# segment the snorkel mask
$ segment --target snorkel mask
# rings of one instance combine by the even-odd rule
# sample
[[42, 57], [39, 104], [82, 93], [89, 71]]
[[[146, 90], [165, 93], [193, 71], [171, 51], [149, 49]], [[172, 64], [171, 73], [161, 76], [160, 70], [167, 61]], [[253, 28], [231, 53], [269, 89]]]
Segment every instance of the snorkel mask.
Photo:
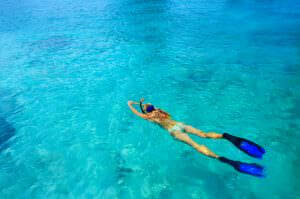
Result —
[[146, 112], [144, 111], [141, 100], [140, 102], [140, 108], [141, 110], [144, 114], [149, 113], [155, 110], [155, 107], [153, 105], [149, 104], [147, 104], [148, 106], [146, 108]]
[[149, 107], [148, 105], [146, 109], [147, 113], [149, 113], [155, 110], [155, 107], [153, 105], [149, 105]]

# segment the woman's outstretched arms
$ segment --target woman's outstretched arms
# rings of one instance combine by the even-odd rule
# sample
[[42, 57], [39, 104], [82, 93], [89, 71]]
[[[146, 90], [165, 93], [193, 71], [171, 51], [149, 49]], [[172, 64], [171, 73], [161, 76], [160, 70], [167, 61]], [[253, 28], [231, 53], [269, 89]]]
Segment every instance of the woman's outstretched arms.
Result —
[[128, 105], [132, 112], [136, 115], [144, 119], [149, 119], [148, 115], [138, 112], [132, 105], [135, 104], [139, 104], [139, 103], [132, 101], [128, 101]]

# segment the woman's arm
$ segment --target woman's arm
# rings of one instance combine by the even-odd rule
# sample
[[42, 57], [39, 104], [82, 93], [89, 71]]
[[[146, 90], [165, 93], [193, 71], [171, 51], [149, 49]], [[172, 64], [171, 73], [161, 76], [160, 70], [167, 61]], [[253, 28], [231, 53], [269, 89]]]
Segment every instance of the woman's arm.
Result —
[[131, 101], [128, 101], [128, 105], [132, 112], [138, 116], [144, 119], [149, 119], [149, 117], [145, 114], [143, 114], [137, 111], [132, 105], [133, 104], [139, 104], [139, 103]]

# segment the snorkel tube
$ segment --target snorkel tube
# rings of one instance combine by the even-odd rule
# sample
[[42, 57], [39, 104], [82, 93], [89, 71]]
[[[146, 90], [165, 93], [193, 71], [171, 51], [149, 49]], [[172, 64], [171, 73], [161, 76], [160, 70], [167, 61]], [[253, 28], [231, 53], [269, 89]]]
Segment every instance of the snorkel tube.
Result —
[[146, 114], [146, 112], [144, 111], [142, 106], [143, 100], [140, 100], [140, 108], [143, 113]]

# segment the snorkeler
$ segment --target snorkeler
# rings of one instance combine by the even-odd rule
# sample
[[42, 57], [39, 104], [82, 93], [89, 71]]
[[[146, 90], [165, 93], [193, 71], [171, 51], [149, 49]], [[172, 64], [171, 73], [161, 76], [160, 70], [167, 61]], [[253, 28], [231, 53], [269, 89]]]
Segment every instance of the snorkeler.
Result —
[[[204, 132], [191, 126], [185, 124], [171, 119], [171, 116], [166, 112], [160, 109], [156, 108], [151, 104], [143, 104], [144, 100], [143, 98], [139, 102], [128, 101], [128, 105], [132, 112], [138, 116], [149, 121], [157, 124], [168, 131], [174, 138], [187, 144], [191, 146], [199, 152], [209, 157], [217, 159], [222, 162], [230, 165], [236, 170], [243, 173], [259, 177], [263, 177], [263, 167], [257, 164], [253, 163], [252, 164], [231, 160], [227, 158], [217, 155], [213, 152], [203, 145], [200, 145], [190, 138], [189, 134], [196, 135], [203, 138], [220, 139], [225, 139], [234, 144], [237, 148], [251, 156], [257, 158], [261, 159], [265, 152], [265, 150], [260, 146], [248, 140], [228, 134], [228, 133], [219, 134], [214, 132]], [[139, 103], [142, 113], [139, 112], [131, 105]]]

